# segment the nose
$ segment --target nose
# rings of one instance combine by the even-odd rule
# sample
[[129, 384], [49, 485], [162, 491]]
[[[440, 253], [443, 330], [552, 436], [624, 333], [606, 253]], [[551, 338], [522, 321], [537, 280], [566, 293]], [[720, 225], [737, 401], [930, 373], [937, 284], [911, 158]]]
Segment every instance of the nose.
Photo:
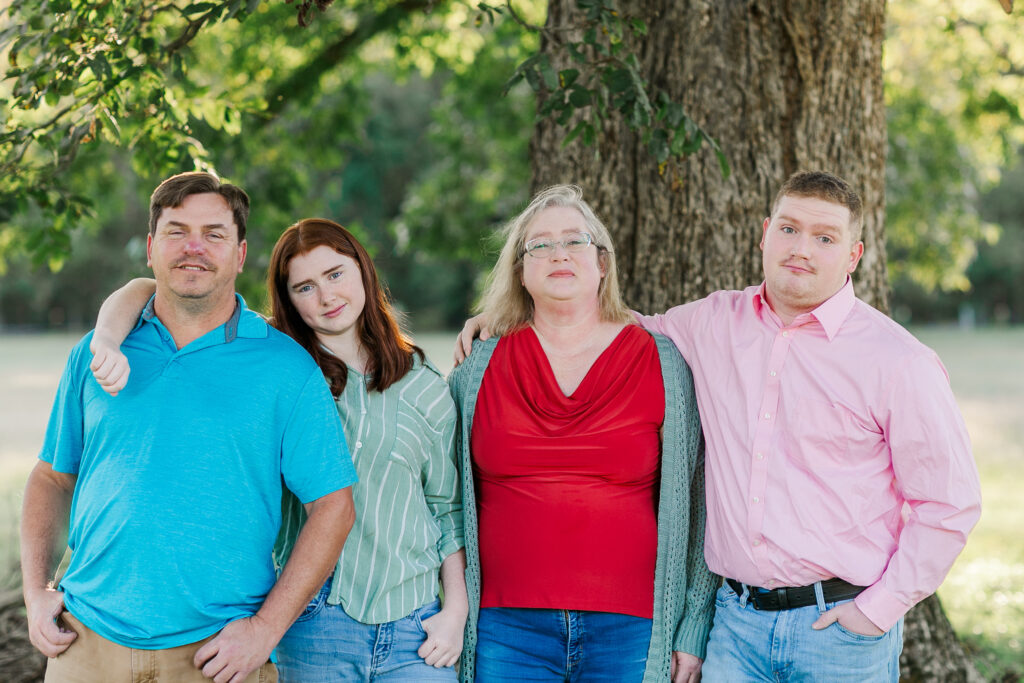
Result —
[[321, 305], [325, 306], [334, 300], [335, 296], [331, 289], [323, 287], [319, 287], [318, 290]]
[[553, 260], [565, 260], [569, 258], [569, 253], [570, 253], [563, 242], [554, 242], [550, 258]]
[[197, 254], [202, 253], [205, 249], [201, 235], [191, 235], [186, 238], [184, 248], [187, 254]]
[[812, 236], [801, 235], [792, 241], [790, 251], [792, 256], [803, 258], [807, 258], [810, 251], [809, 247]]

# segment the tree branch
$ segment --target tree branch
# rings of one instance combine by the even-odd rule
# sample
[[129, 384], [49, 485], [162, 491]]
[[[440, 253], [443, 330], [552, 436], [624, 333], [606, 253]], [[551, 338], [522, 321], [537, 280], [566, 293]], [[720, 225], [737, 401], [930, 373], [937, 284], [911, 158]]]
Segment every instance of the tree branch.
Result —
[[294, 71], [267, 95], [267, 116], [261, 125], [266, 125], [283, 110], [292, 99], [297, 99], [317, 89], [322, 75], [354, 53], [359, 48], [377, 34], [394, 27], [403, 19], [415, 12], [425, 10], [436, 4], [436, 0], [404, 0], [379, 13], [371, 12], [363, 15], [354, 29], [334, 42]]

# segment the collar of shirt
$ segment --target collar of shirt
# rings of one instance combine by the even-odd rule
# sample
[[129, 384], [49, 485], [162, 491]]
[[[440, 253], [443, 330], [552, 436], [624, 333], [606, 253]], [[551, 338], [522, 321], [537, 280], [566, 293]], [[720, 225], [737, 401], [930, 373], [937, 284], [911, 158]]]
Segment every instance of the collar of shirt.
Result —
[[[224, 343], [230, 343], [238, 337], [249, 338], [262, 338], [267, 336], [269, 327], [266, 321], [261, 316], [249, 310], [241, 294], [235, 293], [236, 305], [231, 317], [223, 324], [224, 334]], [[144, 323], [150, 323], [162, 329], [166, 329], [155, 313], [155, 293], [148, 301], [132, 331], [137, 331]]]
[[[848, 276], [845, 284], [840, 290], [813, 310], [807, 313], [797, 316], [789, 327], [799, 326], [808, 322], [811, 318], [816, 319], [825, 332], [829, 342], [833, 339], [852, 310], [856, 300], [851, 278]], [[772, 321], [782, 327], [781, 321], [769, 304], [765, 294], [766, 282], [762, 282], [756, 291], [752, 301], [755, 312], [760, 319], [764, 320], [765, 312], [770, 311]]]

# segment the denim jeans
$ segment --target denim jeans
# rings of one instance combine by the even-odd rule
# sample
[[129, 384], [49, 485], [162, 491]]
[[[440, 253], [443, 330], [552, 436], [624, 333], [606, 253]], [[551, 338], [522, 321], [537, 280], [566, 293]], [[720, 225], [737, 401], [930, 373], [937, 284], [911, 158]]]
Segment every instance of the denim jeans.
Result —
[[899, 658], [902, 647], [903, 619], [882, 636], [856, 635], [835, 622], [819, 632], [810, 626], [822, 612], [846, 601], [825, 603], [819, 596], [819, 604], [779, 611], [757, 611], [744, 595], [738, 595], [729, 585], [723, 585], [717, 592], [714, 619], [702, 672], [703, 683], [759, 681], [785, 682], [794, 681], [816, 681], [862, 683], [896, 683], [899, 678]]
[[633, 616], [602, 612], [544, 609], [482, 608], [479, 615], [476, 657], [476, 681], [486, 683], [493, 681], [604, 681], [619, 683], [639, 682], [643, 678], [652, 629], [652, 620]]
[[426, 638], [421, 622], [440, 612], [440, 602], [436, 600], [415, 610], [408, 617], [380, 624], [364, 624], [349, 617], [341, 606], [326, 603], [331, 583], [330, 578], [281, 640], [277, 650], [280, 683], [333, 683], [340, 681], [457, 681], [454, 667], [436, 668], [426, 664], [416, 652]]

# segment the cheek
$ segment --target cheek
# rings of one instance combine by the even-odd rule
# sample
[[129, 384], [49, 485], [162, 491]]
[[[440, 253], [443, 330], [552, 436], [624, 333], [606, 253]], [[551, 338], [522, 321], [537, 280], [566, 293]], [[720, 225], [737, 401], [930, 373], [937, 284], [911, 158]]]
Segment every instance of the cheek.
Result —
[[315, 312], [313, 303], [311, 297], [299, 297], [290, 293], [289, 299], [297, 311], [301, 319], [308, 324], [311, 324], [311, 320], [315, 319]]

